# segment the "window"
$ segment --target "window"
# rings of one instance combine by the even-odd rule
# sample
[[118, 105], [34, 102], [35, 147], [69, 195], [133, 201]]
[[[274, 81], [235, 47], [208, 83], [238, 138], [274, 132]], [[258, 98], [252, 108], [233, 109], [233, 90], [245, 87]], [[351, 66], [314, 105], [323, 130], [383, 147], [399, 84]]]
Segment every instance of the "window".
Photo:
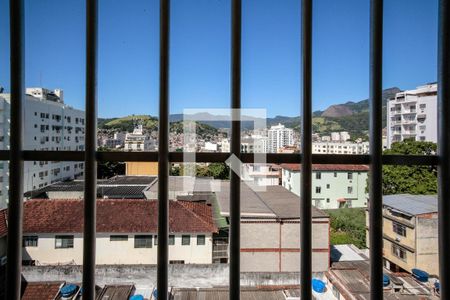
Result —
[[23, 247], [37, 247], [38, 245], [38, 236], [24, 236], [23, 239]]
[[182, 245], [190, 245], [190, 235], [182, 235]]
[[317, 186], [319, 187], [316, 187], [316, 193], [319, 194], [321, 193], [321, 187]]
[[352, 188], [351, 186], [347, 188], [347, 193], [349, 194], [353, 193], [353, 186]]
[[128, 241], [128, 236], [126, 235], [111, 235], [110, 237], [110, 241]]
[[185, 264], [184, 260], [171, 260], [170, 259], [169, 264]]
[[334, 177], [337, 177], [337, 172], [334, 172]]
[[326, 187], [328, 189], [330, 189], [330, 184], [327, 184]]
[[55, 237], [55, 248], [74, 248], [74, 236], [72, 235], [61, 235]]
[[169, 235], [169, 242], [168, 240], [169, 245], [175, 245], [175, 236], [173, 235]]
[[197, 238], [197, 245], [205, 245], [205, 235], [198, 235]]
[[320, 172], [316, 172], [316, 179], [321, 179], [321, 173]]
[[401, 259], [402, 260], [406, 261], [407, 259], [407, 255], [406, 251], [402, 248], [398, 246], [393, 244], [392, 247], [392, 254], [397, 257]]
[[352, 180], [353, 178], [353, 173], [349, 172], [347, 175], [348, 180]]
[[395, 222], [393, 222], [393, 232], [394, 232], [399, 235], [405, 237], [406, 237], [406, 227], [403, 225], [399, 223]]
[[134, 238], [134, 248], [152, 248], [152, 235], [136, 235]]

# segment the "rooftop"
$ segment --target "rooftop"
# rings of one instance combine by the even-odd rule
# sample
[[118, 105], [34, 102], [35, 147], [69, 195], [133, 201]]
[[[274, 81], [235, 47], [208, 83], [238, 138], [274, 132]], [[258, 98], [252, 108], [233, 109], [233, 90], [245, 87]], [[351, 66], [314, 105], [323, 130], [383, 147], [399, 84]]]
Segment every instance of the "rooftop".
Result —
[[[341, 164], [313, 164], [312, 167], [313, 171], [358, 171], [360, 172], [369, 171], [369, 166], [365, 165], [342, 164]], [[281, 164], [281, 168], [289, 170], [294, 171], [301, 171], [301, 165], [299, 164]]]
[[438, 210], [438, 202], [437, 195], [421, 195], [401, 194], [396, 195], [389, 195], [383, 196], [383, 205], [392, 208], [401, 212], [406, 213], [410, 215], [417, 215], [431, 213], [436, 213]]
[[3, 209], [1, 210], [0, 211], [0, 238], [7, 235], [7, 209]]
[[[83, 199], [31, 199], [24, 202], [24, 220], [23, 229], [24, 233], [83, 233]], [[109, 199], [97, 199], [97, 232], [110, 233], [152, 233], [157, 232], [157, 201], [134, 199], [113, 200]], [[216, 232], [217, 230], [213, 220], [211, 206], [204, 203], [181, 201], [169, 201], [169, 230], [174, 233], [191, 232]]]
[[[300, 197], [281, 186], [266, 186], [264, 191], [255, 191], [245, 184], [241, 184], [241, 218], [267, 218], [290, 219], [300, 219]], [[216, 192], [217, 198], [221, 213], [224, 216], [229, 216], [230, 196], [230, 185], [229, 181], [221, 181], [220, 191]], [[328, 218], [328, 215], [324, 212], [312, 206], [312, 218]]]

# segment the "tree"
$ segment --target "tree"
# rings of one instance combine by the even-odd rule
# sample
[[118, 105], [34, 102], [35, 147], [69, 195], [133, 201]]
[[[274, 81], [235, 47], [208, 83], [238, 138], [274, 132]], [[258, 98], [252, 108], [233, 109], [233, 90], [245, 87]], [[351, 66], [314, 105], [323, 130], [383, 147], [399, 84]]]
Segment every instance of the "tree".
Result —
[[[383, 194], [399, 194], [403, 193], [416, 194], [437, 194], [437, 166], [401, 166], [383, 165]], [[437, 144], [430, 142], [425, 142], [409, 140], [405, 140], [402, 142], [393, 143], [390, 149], [385, 150], [383, 154], [388, 155], [396, 154], [407, 155], [432, 155], [436, 153], [437, 149]]]
[[[110, 178], [114, 176], [121, 175], [125, 175], [125, 163], [123, 162], [116, 162], [106, 161], [108, 162], [99, 161], [98, 163], [97, 178], [100, 179]], [[103, 148], [105, 147], [100, 147], [99, 146], [98, 151], [118, 151], [114, 149]]]

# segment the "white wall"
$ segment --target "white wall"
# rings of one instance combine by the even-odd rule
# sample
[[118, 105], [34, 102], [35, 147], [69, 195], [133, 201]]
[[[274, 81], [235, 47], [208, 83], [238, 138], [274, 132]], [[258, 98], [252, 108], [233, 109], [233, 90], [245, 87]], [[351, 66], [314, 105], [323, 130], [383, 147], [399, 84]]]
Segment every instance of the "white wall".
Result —
[[[139, 234], [128, 234], [128, 241], [110, 241], [110, 235], [127, 235], [121, 234], [98, 233], [96, 243], [96, 264], [156, 264], [157, 260], [157, 246], [155, 246], [155, 236], [153, 233], [152, 248], [134, 248], [134, 236]], [[55, 249], [55, 235], [72, 235], [65, 233], [59, 234], [38, 234], [38, 247], [24, 247], [23, 260], [35, 260], [37, 264], [82, 264], [82, 254], [83, 242], [81, 234], [74, 234], [74, 248], [64, 249]], [[212, 263], [212, 237], [211, 233], [205, 233], [205, 245], [197, 245], [197, 233], [191, 233], [191, 238], [190, 245], [182, 245], [181, 239], [182, 234], [175, 234], [175, 245], [169, 245], [169, 260], [183, 260], [187, 264], [205, 264]], [[142, 235], [150, 235], [147, 233], [142, 233]], [[26, 233], [25, 235], [34, 235]]]

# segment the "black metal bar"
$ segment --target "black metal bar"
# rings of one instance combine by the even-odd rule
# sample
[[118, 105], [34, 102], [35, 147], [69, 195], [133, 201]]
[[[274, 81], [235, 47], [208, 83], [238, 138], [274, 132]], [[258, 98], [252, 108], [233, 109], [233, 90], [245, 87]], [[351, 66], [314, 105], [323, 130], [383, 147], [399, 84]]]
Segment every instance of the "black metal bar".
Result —
[[85, 171], [84, 210], [84, 226], [83, 249], [83, 299], [95, 299], [95, 264], [96, 242], [96, 194], [97, 166], [96, 157], [97, 135], [97, 66], [98, 44], [98, 0], [86, 0], [86, 103], [85, 154]]
[[[84, 152], [80, 151], [41, 151], [23, 150], [23, 157], [24, 161], [38, 161], [42, 160], [47, 161], [84, 161]], [[96, 157], [97, 161], [113, 161], [124, 162], [128, 161], [149, 162], [158, 162], [158, 152], [107, 152], [101, 151], [96, 153]], [[312, 164], [370, 164], [370, 155], [328, 154], [312, 154]], [[382, 161], [383, 165], [438, 165], [438, 155], [382, 155]], [[283, 154], [267, 153], [265, 162], [278, 164], [289, 163], [301, 163], [302, 154]], [[199, 152], [195, 154], [197, 162], [225, 162], [229, 157], [229, 153], [217, 153]], [[183, 162], [183, 152], [169, 152], [169, 162]], [[244, 163], [254, 163], [254, 153], [241, 153], [241, 161]], [[0, 160], [10, 160], [10, 150], [0, 150]]]
[[7, 277], [6, 281], [7, 299], [20, 299], [21, 293], [22, 236], [23, 204], [23, 173], [24, 169], [23, 164], [23, 113], [22, 109], [25, 96], [24, 83], [25, 79], [24, 68], [24, 0], [10, 0], [10, 50], [11, 96], [10, 100], [11, 104], [10, 143], [10, 156], [9, 195], [8, 218], [7, 265]]
[[439, 162], [438, 171], [439, 189], [438, 194], [439, 202], [438, 206], [439, 222], [439, 257], [441, 293], [441, 299], [450, 299], [450, 272], [447, 267], [450, 265], [450, 202], [450, 184], [450, 116], [450, 37], [450, 1], [446, 0], [439, 0], [439, 10], [438, 51], [438, 133], [439, 138], [438, 147]]
[[[231, 154], [241, 159], [241, 123], [240, 119], [241, 97], [241, 29], [242, 7], [241, 0], [232, 0], [231, 7], [231, 99], [232, 116], [231, 141]], [[229, 295], [230, 300], [240, 300], [240, 205], [240, 200], [241, 182], [239, 174], [231, 171], [230, 180], [230, 225], [229, 234], [230, 244]]]
[[312, 201], [312, 110], [312, 100], [311, 95], [312, 83], [312, 0], [302, 0], [301, 5], [301, 59], [302, 67], [302, 128], [301, 139], [302, 161], [300, 212], [301, 213], [300, 236], [300, 271], [301, 279], [300, 283], [301, 299], [309, 300], [312, 299], [311, 285], [312, 277]]
[[383, 264], [382, 260], [383, 254], [382, 219], [382, 56], [383, 14], [383, 0], [370, 0], [370, 93], [369, 97], [370, 107], [370, 165], [369, 188], [369, 217], [370, 267], [370, 299], [375, 300], [383, 299]]
[[168, 197], [169, 183], [169, 55], [170, 13], [170, 0], [160, 0], [160, 78], [159, 121], [159, 145], [158, 168], [158, 238], [157, 261], [157, 281], [158, 299], [168, 300], [168, 239], [169, 225], [168, 221], [169, 215], [169, 201]]

